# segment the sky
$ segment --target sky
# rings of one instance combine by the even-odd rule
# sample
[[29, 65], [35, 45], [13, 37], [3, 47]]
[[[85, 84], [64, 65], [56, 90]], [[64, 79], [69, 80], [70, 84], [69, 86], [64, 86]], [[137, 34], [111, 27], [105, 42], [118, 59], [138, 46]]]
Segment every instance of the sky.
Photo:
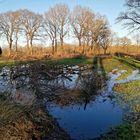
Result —
[[43, 13], [49, 9], [49, 8], [54, 6], [54, 5], [59, 3], [63, 3], [67, 4], [70, 8], [71, 10], [77, 5], [85, 6], [90, 8], [91, 9], [96, 13], [100, 13], [101, 15], [105, 15], [107, 18], [110, 24], [111, 29], [112, 27], [113, 32], [117, 33], [117, 35], [121, 37], [124, 36], [128, 36], [128, 31], [122, 27], [121, 23], [115, 23], [115, 20], [121, 11], [124, 11], [125, 7], [124, 6], [125, 0], [0, 0], [0, 12], [4, 12], [13, 10], [22, 9], [28, 9], [34, 11], [34, 12]]

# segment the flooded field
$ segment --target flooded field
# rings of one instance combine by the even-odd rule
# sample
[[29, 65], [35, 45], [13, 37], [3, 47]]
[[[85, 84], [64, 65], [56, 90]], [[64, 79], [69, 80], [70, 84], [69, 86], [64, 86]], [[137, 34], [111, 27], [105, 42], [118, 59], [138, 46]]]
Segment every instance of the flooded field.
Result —
[[[70, 134], [73, 139], [80, 140], [89, 139], [98, 137], [102, 134], [103, 134], [107, 132], [112, 128], [123, 123], [123, 122], [125, 115], [129, 113], [129, 109], [128, 109], [127, 105], [121, 106], [118, 101], [116, 96], [117, 96], [113, 91], [113, 87], [115, 83], [121, 82], [123, 81], [119, 81], [115, 80], [125, 71], [121, 71], [116, 74], [111, 73], [109, 74], [110, 78], [107, 82], [107, 85], [95, 95], [93, 90], [90, 95], [84, 95], [85, 100], [81, 100], [81, 102], [79, 103], [64, 105], [55, 104], [53, 103], [47, 108], [50, 112], [58, 121], [60, 125], [63, 128]], [[72, 75], [72, 77], [77, 77], [77, 79], [73, 78], [76, 82], [71, 82], [75, 85], [77, 81], [78, 77], [76, 75]], [[90, 84], [92, 83], [87, 83]], [[82, 93], [82, 88], [81, 91]], [[88, 96], [90, 97], [85, 97]]]
[[[114, 92], [114, 86], [117, 84], [128, 83], [132, 81], [140, 80], [139, 70], [134, 70], [128, 77], [124, 79], [118, 80], [119, 77], [127, 72], [127, 70], [112, 69], [111, 71], [104, 76], [102, 70], [98, 70], [87, 66], [80, 66], [76, 65], [70, 66], [66, 65], [60, 66], [62, 67], [56, 65], [49, 67], [43, 64], [37, 65], [30, 65], [26, 64], [26, 65], [7, 67], [7, 66], [2, 68], [0, 74], [0, 96], [7, 96], [13, 102], [21, 105], [30, 106], [39, 99], [43, 99], [42, 101], [46, 105], [46, 109], [53, 118], [55, 118], [59, 125], [65, 132], [69, 134], [72, 139], [79, 140], [84, 140], [97, 138], [111, 130], [111, 128], [114, 128], [124, 123], [126, 116], [130, 114], [132, 110], [127, 103], [123, 99], [119, 93]], [[140, 103], [136, 99], [135, 102]]]

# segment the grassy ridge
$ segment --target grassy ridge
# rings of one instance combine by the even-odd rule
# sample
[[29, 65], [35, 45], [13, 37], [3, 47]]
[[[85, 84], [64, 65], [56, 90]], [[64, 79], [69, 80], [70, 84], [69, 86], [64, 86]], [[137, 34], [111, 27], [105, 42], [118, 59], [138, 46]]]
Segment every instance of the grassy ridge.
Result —
[[[130, 123], [123, 124], [114, 129], [107, 134], [100, 138], [98, 139], [103, 140], [139, 140], [140, 138], [140, 116], [138, 115], [140, 111], [140, 81], [132, 81], [127, 83], [121, 84], [116, 84], [114, 87], [114, 91], [119, 92], [122, 97], [123, 101], [126, 102], [133, 111], [134, 112], [133, 116], [131, 116]], [[138, 61], [132, 58], [128, 57], [116, 57], [113, 59], [104, 60], [104, 66], [107, 72], [110, 72], [112, 69], [127, 70], [127, 72], [122, 74], [118, 79], [118, 80], [125, 79], [130, 75], [133, 73], [131, 72], [137, 69], [140, 69], [140, 61]]]

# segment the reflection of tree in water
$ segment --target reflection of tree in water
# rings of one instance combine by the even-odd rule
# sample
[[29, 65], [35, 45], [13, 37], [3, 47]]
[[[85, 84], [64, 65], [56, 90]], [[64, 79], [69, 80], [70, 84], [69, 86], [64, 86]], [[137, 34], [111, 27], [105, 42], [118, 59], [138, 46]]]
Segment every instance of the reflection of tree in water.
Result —
[[39, 63], [41, 64], [21, 65], [16, 66], [6, 69], [9, 69], [9, 80], [11, 81], [11, 85], [13, 85], [13, 89], [18, 90], [25, 90], [34, 92], [38, 99], [39, 98], [46, 98], [50, 101], [53, 101], [63, 106], [64, 105], [77, 104], [75, 103], [85, 104], [86, 109], [86, 105], [91, 101], [89, 100], [93, 100], [98, 93], [97, 92], [102, 86], [102, 77], [95, 71], [89, 70], [85, 70], [81, 71], [79, 66], [76, 70], [72, 67], [64, 68], [64, 66], [59, 66], [55, 64], [48, 65]]
[[94, 100], [99, 93], [98, 91], [102, 88], [103, 88], [104, 82], [102, 79], [102, 76], [101, 75], [96, 72], [98, 71], [93, 71], [91, 72], [86, 74], [82, 76], [81, 77], [79, 85], [79, 87], [81, 91], [82, 99], [85, 104], [84, 107], [85, 110], [87, 105], [90, 101]]
[[[62, 78], [60, 83], [58, 84], [62, 85], [62, 86], [64, 90], [58, 93], [57, 91], [54, 95], [53, 93], [53, 98], [54, 96], [56, 97], [52, 100], [62, 106], [64, 106], [74, 104], [84, 104], [84, 109], [86, 109], [86, 106], [90, 101], [95, 99], [95, 98], [98, 94], [98, 90], [102, 88], [104, 84], [102, 78], [102, 76], [98, 74], [91, 70], [87, 70], [85, 71], [84, 71], [75, 78], [74, 79], [73, 81], [68, 81], [73, 83], [71, 84], [75, 84], [73, 85], [72, 88], [67, 87], [67, 85], [65, 85], [66, 79], [64, 79]], [[71, 76], [75, 76], [77, 75], [73, 75]], [[58, 78], [57, 80], [59, 80]]]

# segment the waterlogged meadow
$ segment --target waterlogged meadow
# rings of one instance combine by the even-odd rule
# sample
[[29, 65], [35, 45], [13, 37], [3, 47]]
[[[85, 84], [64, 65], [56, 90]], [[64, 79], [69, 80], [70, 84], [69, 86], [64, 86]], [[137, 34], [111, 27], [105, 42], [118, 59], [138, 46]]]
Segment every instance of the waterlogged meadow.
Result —
[[46, 61], [44, 60], [40, 61], [19, 63], [7, 65], [7, 66], [1, 68], [0, 77], [0, 98], [1, 96], [0, 105], [0, 138], [4, 140], [21, 139], [45, 139], [52, 140], [56, 139], [61, 140], [68, 140], [72, 139], [79, 140], [97, 139], [106, 140], [138, 140], [140, 136], [139, 128], [140, 124], [140, 85], [139, 62], [132, 58], [122, 57], [101, 57], [87, 58], [75, 58], [63, 59], [55, 61]]

